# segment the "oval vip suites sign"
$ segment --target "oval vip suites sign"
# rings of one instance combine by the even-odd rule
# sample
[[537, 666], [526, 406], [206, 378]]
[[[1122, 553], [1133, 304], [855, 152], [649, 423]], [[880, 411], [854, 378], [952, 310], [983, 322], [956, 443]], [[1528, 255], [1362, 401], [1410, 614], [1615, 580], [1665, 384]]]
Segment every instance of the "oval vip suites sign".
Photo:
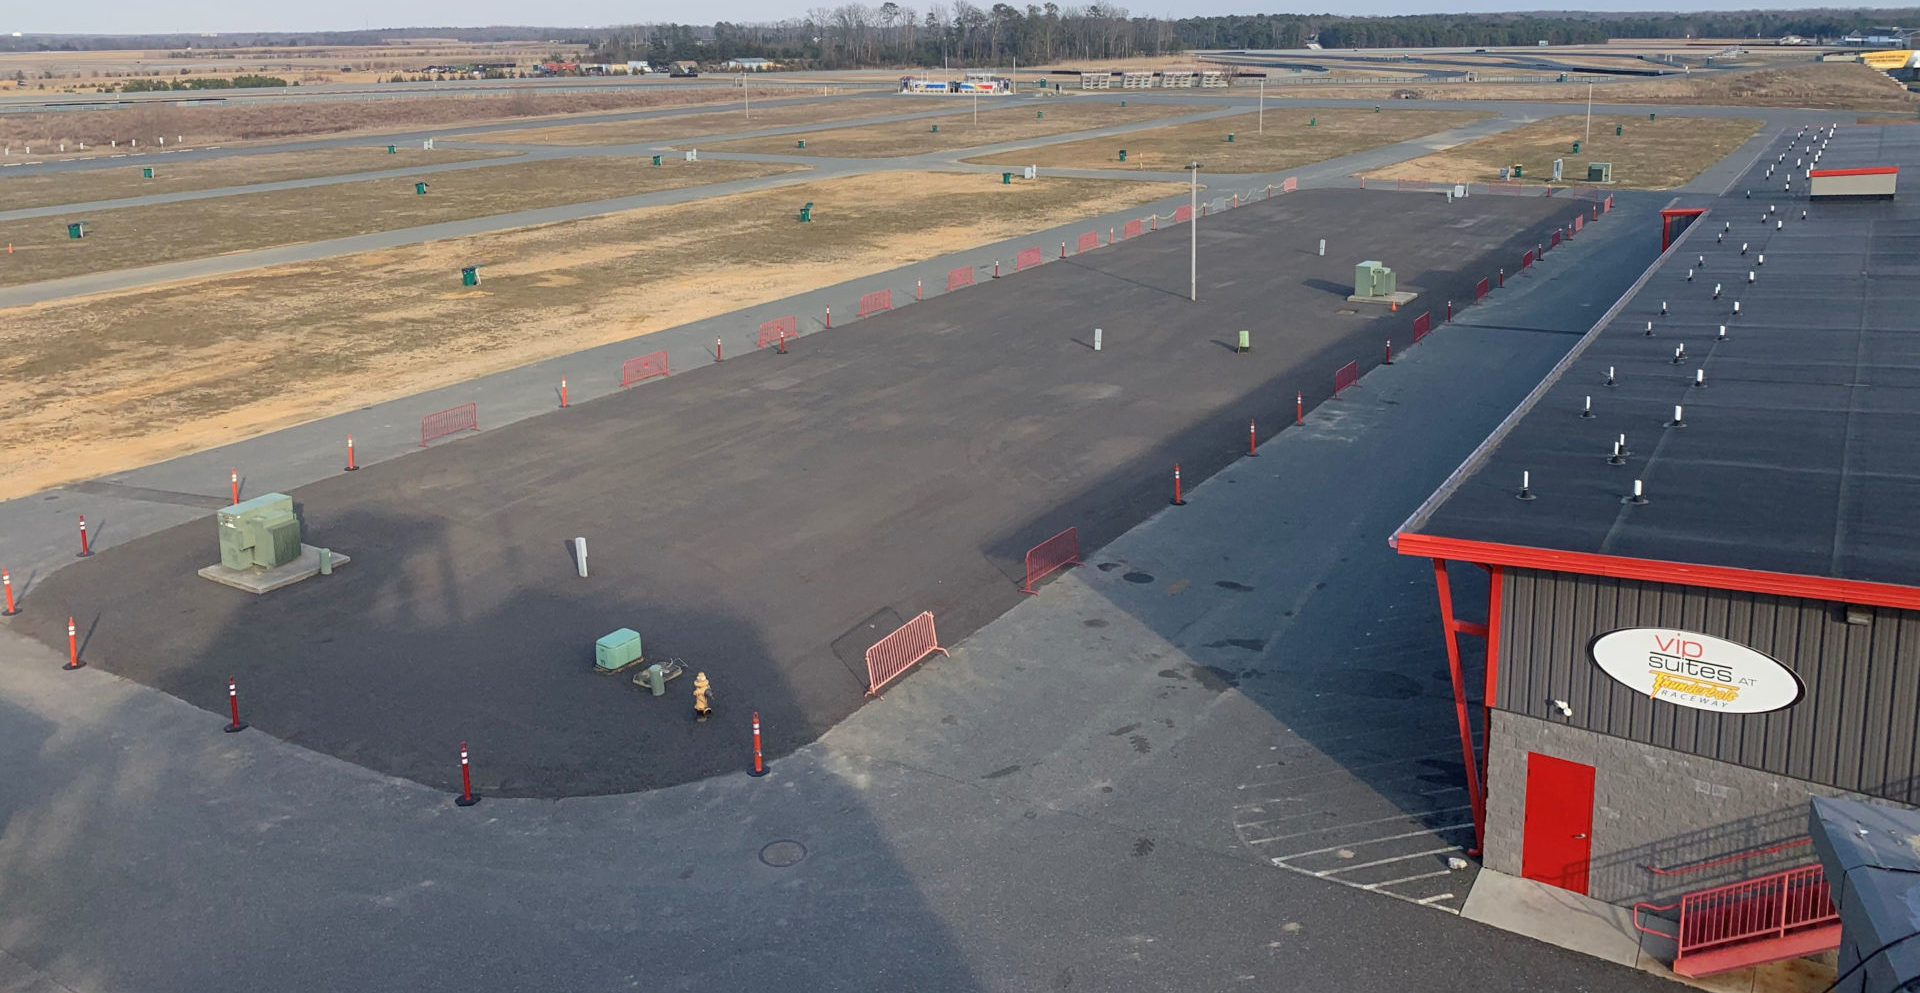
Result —
[[1797, 702], [1805, 690], [1798, 676], [1775, 659], [1747, 646], [1709, 635], [1664, 628], [1631, 628], [1609, 632], [1594, 639], [1589, 649], [1593, 661], [1613, 679], [1655, 699], [1696, 709], [1725, 713], [1761, 713], [1782, 709]]

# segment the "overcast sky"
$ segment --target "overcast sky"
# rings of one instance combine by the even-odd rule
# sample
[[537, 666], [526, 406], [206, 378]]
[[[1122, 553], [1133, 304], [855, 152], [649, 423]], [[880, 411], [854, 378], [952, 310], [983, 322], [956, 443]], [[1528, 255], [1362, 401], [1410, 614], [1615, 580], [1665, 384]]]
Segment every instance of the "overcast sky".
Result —
[[[261, 3], [256, 0], [99, 0], [72, 5], [24, 0], [4, 0], [0, 31], [36, 33], [167, 33], [172, 32], [338, 30], [417, 25], [540, 24], [590, 26], [652, 22], [772, 21], [800, 15], [808, 7], [837, 5], [831, 0], [711, 0], [690, 7], [682, 3], [558, 0], [533, 5], [517, 0], [341, 0], [322, 5]], [[1462, 0], [1461, 5], [1393, 3], [1388, 0], [1344, 0], [1318, 6], [1353, 15], [1386, 15], [1458, 10], [1542, 10], [1541, 0]], [[1134, 15], [1182, 16], [1276, 11], [1283, 8], [1252, 0], [1115, 0]], [[1806, 8], [1808, 0], [1696, 0], [1685, 5], [1689, 9]], [[1670, 0], [1629, 0], [1613, 3], [1583, 5], [1584, 9], [1629, 10], [1673, 9]], [[902, 5], [925, 10], [926, 1], [901, 0]], [[991, 6], [992, 0], [975, 0], [980, 6]]]

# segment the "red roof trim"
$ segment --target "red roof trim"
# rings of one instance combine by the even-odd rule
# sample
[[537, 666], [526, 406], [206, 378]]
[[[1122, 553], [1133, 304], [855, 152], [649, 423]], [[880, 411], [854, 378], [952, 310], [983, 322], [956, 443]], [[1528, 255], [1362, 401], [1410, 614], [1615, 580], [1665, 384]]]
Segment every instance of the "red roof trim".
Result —
[[1563, 572], [1686, 585], [1916, 610], [1920, 610], [1920, 588], [1853, 580], [1555, 550], [1403, 532], [1395, 540], [1396, 551], [1404, 555]]
[[1897, 167], [1872, 167], [1870, 168], [1811, 170], [1810, 174], [1812, 178], [1895, 174], [1899, 171]]

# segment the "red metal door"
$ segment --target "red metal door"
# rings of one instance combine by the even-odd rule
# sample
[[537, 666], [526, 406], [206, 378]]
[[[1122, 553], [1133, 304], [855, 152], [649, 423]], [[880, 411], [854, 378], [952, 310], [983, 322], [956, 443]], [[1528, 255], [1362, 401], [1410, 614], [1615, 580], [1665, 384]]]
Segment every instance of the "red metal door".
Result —
[[1595, 769], [1591, 766], [1530, 752], [1527, 760], [1522, 867], [1522, 876], [1583, 894], [1587, 893]]

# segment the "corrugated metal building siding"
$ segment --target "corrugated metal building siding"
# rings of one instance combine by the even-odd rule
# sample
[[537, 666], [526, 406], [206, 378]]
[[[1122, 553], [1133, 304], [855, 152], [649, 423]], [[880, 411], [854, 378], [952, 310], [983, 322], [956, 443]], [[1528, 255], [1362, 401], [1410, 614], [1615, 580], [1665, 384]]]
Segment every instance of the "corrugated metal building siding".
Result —
[[[1877, 608], [1871, 625], [1847, 625], [1832, 602], [1567, 574], [1508, 569], [1501, 611], [1499, 708], [1555, 722], [1906, 803], [1920, 801], [1920, 613]], [[1771, 655], [1800, 674], [1807, 691], [1799, 703], [1778, 712], [1750, 715], [1717, 714], [1652, 700], [1611, 679], [1591, 661], [1586, 649], [1592, 638], [1615, 629], [1644, 626], [1671, 627], [1729, 638]], [[1551, 701], [1566, 700], [1574, 714], [1563, 718]]]

